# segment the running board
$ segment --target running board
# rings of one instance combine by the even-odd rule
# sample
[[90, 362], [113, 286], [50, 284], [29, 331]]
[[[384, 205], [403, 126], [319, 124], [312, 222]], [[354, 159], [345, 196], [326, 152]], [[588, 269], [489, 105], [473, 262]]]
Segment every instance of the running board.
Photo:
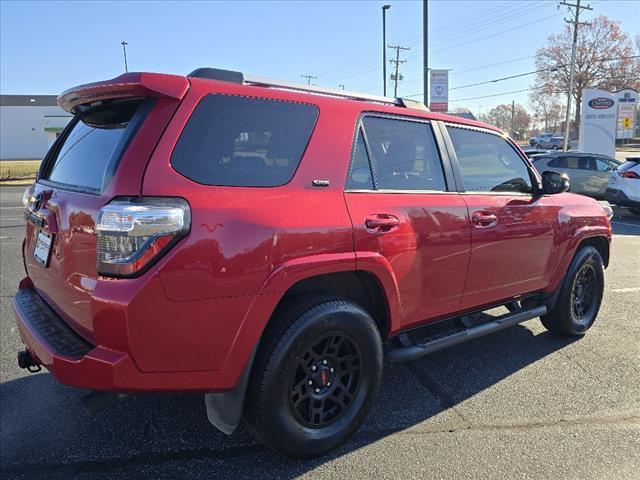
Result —
[[436, 339], [427, 340], [423, 343], [395, 347], [387, 351], [387, 357], [392, 361], [404, 361], [413, 360], [418, 358], [435, 352], [503, 329], [511, 327], [523, 322], [546, 314], [547, 308], [544, 304], [528, 310], [521, 310], [508, 313], [476, 326], [472, 326], [461, 331], [458, 329], [453, 331], [449, 334], [439, 335]]

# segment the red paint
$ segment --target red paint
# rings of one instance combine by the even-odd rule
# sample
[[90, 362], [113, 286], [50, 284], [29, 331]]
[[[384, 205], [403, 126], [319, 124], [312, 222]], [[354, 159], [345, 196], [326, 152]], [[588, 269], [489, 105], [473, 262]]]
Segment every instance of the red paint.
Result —
[[[23, 251], [27, 276], [19, 288], [36, 288], [62, 318], [97, 348], [81, 359], [68, 359], [54, 351], [17, 315], [20, 334], [28, 349], [63, 383], [80, 387], [124, 391], [202, 391], [232, 389], [283, 294], [297, 282], [318, 275], [359, 270], [369, 272], [377, 281], [388, 305], [391, 335], [408, 328], [529, 293], [555, 289], [580, 241], [590, 236], [611, 237], [611, 227], [604, 211], [591, 199], [570, 194], [547, 196], [467, 194], [455, 191], [435, 193], [344, 192], [344, 188], [356, 122], [361, 112], [378, 112], [496, 129], [459, 118], [385, 105], [267, 88], [157, 74], [128, 74], [109, 81], [77, 87], [64, 93], [59, 103], [67, 108], [101, 97], [147, 95], [158, 100], [131, 142], [111, 182], [99, 196], [54, 189], [46, 203], [46, 228], [57, 231], [48, 268], [44, 268], [33, 259], [36, 228], [28, 224]], [[172, 170], [170, 155], [191, 113], [203, 96], [213, 92], [316, 104], [321, 114], [299, 167], [289, 184], [274, 188], [209, 187], [199, 185]], [[116, 279], [97, 276], [95, 223], [98, 211], [115, 196], [179, 196], [190, 202], [192, 230], [151, 268], [138, 278]], [[329, 180], [328, 187], [312, 187], [315, 179]], [[52, 189], [36, 182], [34, 193]]]

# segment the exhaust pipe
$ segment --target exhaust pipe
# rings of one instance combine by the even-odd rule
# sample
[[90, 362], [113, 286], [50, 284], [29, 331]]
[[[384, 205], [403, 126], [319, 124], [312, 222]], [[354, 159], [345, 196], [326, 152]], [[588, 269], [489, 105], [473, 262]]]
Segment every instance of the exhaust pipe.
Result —
[[80, 400], [81, 406], [84, 412], [88, 415], [92, 416], [116, 404], [122, 398], [126, 397], [126, 394], [119, 394], [114, 392], [104, 391], [91, 391]]
[[18, 364], [20, 368], [27, 369], [31, 373], [35, 373], [40, 371], [41, 367], [38, 363], [33, 357], [28, 350], [18, 351], [17, 358]]

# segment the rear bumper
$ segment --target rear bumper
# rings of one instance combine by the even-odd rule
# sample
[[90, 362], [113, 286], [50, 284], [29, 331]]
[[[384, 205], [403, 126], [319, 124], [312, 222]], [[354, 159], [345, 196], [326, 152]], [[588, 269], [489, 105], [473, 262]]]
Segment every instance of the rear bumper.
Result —
[[610, 203], [623, 207], [628, 207], [636, 209], [640, 209], [640, 202], [630, 199], [623, 191], [616, 189], [607, 188], [605, 192], [605, 199]]
[[215, 383], [217, 371], [171, 372], [143, 372], [138, 369], [130, 355], [98, 345], [92, 345], [77, 334], [54, 312], [40, 296], [35, 289], [21, 285], [13, 300], [15, 316], [21, 339], [28, 350], [38, 363], [46, 367], [60, 383], [85, 389], [124, 392], [141, 392], [210, 391]]

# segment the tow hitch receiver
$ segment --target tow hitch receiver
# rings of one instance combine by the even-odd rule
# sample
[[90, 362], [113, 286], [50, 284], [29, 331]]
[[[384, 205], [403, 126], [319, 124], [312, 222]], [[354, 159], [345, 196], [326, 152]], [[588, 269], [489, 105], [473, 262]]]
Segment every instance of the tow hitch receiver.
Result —
[[29, 372], [34, 373], [41, 371], [41, 366], [39, 365], [28, 351], [24, 350], [23, 351], [19, 351], [17, 356], [19, 368], [26, 368]]

